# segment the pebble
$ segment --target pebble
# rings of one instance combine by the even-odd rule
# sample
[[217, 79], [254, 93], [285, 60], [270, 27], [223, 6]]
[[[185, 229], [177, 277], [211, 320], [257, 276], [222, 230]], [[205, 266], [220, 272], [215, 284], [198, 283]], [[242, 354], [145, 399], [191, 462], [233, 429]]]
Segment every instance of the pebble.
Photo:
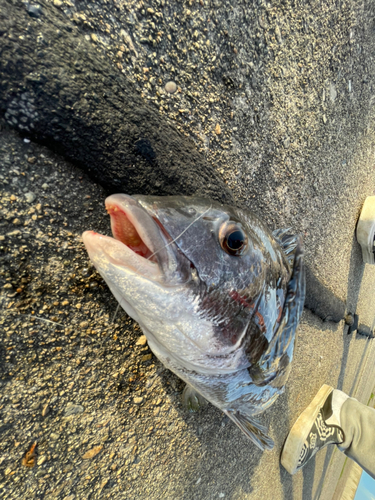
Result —
[[103, 447], [102, 445], [100, 445], [93, 447], [93, 448], [85, 453], [82, 457], [84, 459], [90, 459], [95, 457], [101, 451]]
[[35, 201], [36, 197], [36, 195], [32, 192], [27, 192], [26, 194], [25, 192], [25, 196], [24, 194], [27, 203], [33, 203]]
[[47, 185], [49, 184], [45, 183], [42, 185], [42, 189], [45, 190], [47, 190], [49, 186]]
[[143, 397], [135, 397], [133, 400], [134, 403], [137, 404], [141, 404], [143, 401]]
[[337, 94], [337, 92], [334, 84], [331, 81], [330, 86], [330, 99], [332, 103], [336, 100]]
[[142, 361], [145, 362], [143, 361], [148, 361], [152, 359], [152, 354], [146, 354], [148, 355], [143, 355], [141, 358]]
[[172, 94], [176, 92], [177, 88], [177, 86], [175, 82], [174, 81], [170, 81], [166, 83], [165, 88], [165, 89], [167, 92]]
[[45, 455], [43, 455], [39, 457], [37, 461], [37, 465], [39, 466], [43, 464], [47, 459], [47, 456]]
[[65, 410], [64, 417], [68, 417], [68, 416], [80, 414], [84, 412], [84, 407], [78, 404], [70, 403], [68, 403]]
[[217, 123], [215, 129], [215, 133], [218, 135], [222, 134], [221, 133], [221, 128], [219, 123]]
[[26, 4], [26, 8], [28, 13], [31, 17], [38, 18], [43, 14], [43, 13], [42, 9], [40, 5], [36, 5]]
[[142, 335], [143, 336], [140, 336], [136, 343], [136, 345], [140, 345], [142, 346], [146, 345], [147, 341], [147, 340], [146, 336]]
[[50, 435], [50, 439], [55, 440], [59, 439], [60, 438], [60, 434], [55, 433], [51, 433]]
[[49, 407], [47, 403], [43, 408], [42, 412], [42, 416], [45, 417], [49, 412]]

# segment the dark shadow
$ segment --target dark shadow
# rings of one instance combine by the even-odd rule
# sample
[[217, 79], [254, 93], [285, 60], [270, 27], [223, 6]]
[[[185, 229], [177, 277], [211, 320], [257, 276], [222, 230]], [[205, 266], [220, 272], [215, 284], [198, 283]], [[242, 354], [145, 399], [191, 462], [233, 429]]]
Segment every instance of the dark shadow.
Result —
[[306, 295], [304, 307], [308, 309], [324, 321], [332, 321], [336, 323], [340, 322], [344, 318], [346, 306], [345, 303], [338, 298], [316, 278], [310, 268], [306, 264], [305, 268], [306, 278]]
[[357, 333], [365, 338], [366, 337], [370, 339], [375, 337], [374, 332], [374, 324], [370, 327], [366, 325], [362, 324], [360, 324], [358, 328], [358, 332]]
[[[355, 313], [357, 307], [360, 290], [364, 272], [365, 265], [362, 260], [362, 256], [359, 244], [357, 243], [355, 235], [353, 235], [351, 256], [350, 259], [350, 267], [348, 279], [347, 294], [347, 310], [353, 313]], [[338, 381], [337, 389], [342, 389], [347, 362], [348, 361], [349, 345], [352, 337], [347, 335], [348, 327], [344, 328], [344, 349]]]
[[[353, 394], [354, 389], [356, 385], [358, 377], [359, 377], [361, 371], [361, 367], [363, 363], [367, 352], [366, 349], [363, 349], [362, 356], [360, 361], [358, 364], [358, 366], [356, 374], [353, 380], [351, 388], [349, 392], [349, 395], [352, 396]], [[363, 337], [362, 340], [365, 341], [365, 337]], [[359, 339], [360, 341], [361, 337], [359, 337]]]
[[[185, 490], [183, 500], [210, 498], [213, 483], [216, 491], [224, 494], [226, 498], [232, 498], [235, 489], [241, 488], [241, 492], [247, 495], [252, 492], [251, 480], [253, 472], [260, 460], [263, 452], [247, 439], [238, 427], [217, 408], [209, 403], [203, 406], [196, 412], [189, 412], [182, 403], [182, 393], [185, 383], [169, 370], [162, 367], [158, 370], [159, 379], [175, 410], [177, 410], [189, 430], [199, 441], [202, 452], [202, 458], [199, 463], [195, 464], [194, 469], [187, 467], [186, 472], [186, 481], [189, 486]], [[269, 416], [262, 414], [262, 423], [269, 426]], [[243, 467], [244, 454], [242, 450], [246, 450], [246, 467]], [[169, 428], [173, 429], [174, 423], [170, 422]]]
[[[290, 408], [288, 403], [290, 399], [289, 390], [289, 386], [287, 385], [284, 393], [278, 400], [283, 407], [284, 420], [279, 425], [283, 425], [283, 429], [278, 430], [278, 435], [282, 436], [284, 437], [281, 448], [280, 453], [281, 458], [281, 453], [292, 422], [291, 421], [289, 425]], [[287, 472], [281, 464], [279, 459], [279, 466], [280, 482], [282, 486], [283, 490], [283, 496], [284, 500], [293, 500], [293, 479], [291, 475]]]
[[365, 267], [365, 264], [363, 263], [361, 250], [360, 246], [357, 241], [355, 235], [353, 235], [351, 256], [350, 261], [350, 267], [348, 279], [347, 294], [347, 310], [354, 313], [356, 311], [360, 289]]
[[283, 490], [283, 496], [284, 500], [293, 500], [293, 480], [291, 475], [281, 466], [280, 465], [279, 472], [280, 476], [280, 480]]
[[335, 449], [335, 445], [332, 445], [327, 448], [327, 451], [323, 466], [323, 471], [324, 471], [320, 478], [313, 500], [319, 500], [322, 490], [326, 476], [326, 473], [334, 451]]
[[306, 466], [302, 469], [303, 477], [303, 491], [302, 496], [303, 500], [312, 500], [312, 490], [314, 482], [316, 463], [315, 457], [313, 457]]
[[[350, 260], [350, 267], [348, 279], [347, 298], [346, 308], [344, 303], [323, 287], [315, 277], [310, 270], [307, 270], [307, 293], [308, 301], [306, 307], [323, 320], [331, 320], [335, 321], [334, 317], [339, 321], [344, 317], [345, 309], [349, 312], [355, 313], [357, 307], [359, 295], [365, 267], [362, 260], [361, 250], [353, 234], [352, 250]], [[314, 484], [315, 466], [315, 457], [303, 468], [303, 500], [318, 500], [321, 494], [330, 460], [334, 451], [334, 447], [329, 447], [327, 451], [323, 466], [322, 473], [314, 497], [312, 489]], [[351, 338], [347, 333], [349, 328], [345, 326], [343, 332], [344, 348], [337, 388], [342, 389], [348, 359], [349, 349]], [[366, 351], [364, 350], [349, 394], [353, 392]], [[362, 330], [367, 331], [366, 327], [361, 325]]]

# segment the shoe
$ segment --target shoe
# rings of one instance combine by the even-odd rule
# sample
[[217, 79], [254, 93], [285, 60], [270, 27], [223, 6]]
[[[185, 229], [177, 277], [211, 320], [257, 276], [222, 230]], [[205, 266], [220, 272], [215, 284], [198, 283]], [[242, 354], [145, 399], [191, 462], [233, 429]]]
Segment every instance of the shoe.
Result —
[[[281, 462], [284, 467], [290, 474], [294, 474], [304, 467], [304, 466], [317, 452], [329, 444], [341, 444], [344, 440], [344, 433], [340, 426], [332, 422], [338, 422], [333, 414], [332, 405], [333, 388], [327, 385], [323, 385], [313, 400], [310, 404], [299, 417], [293, 426], [288, 436], [284, 445], [281, 457]], [[331, 419], [329, 423], [327, 421]]]
[[362, 255], [364, 263], [374, 264], [375, 262], [374, 256], [375, 246], [374, 247], [375, 239], [375, 196], [368, 196], [365, 201], [357, 224], [356, 233], [357, 240], [362, 249]]

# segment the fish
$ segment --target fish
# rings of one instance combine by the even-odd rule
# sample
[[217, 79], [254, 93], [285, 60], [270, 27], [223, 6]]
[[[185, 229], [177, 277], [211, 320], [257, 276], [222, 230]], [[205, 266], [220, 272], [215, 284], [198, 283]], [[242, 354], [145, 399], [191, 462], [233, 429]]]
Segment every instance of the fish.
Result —
[[271, 231], [253, 212], [195, 196], [163, 196], [129, 195], [121, 193], [109, 196], [104, 202], [111, 221], [112, 237], [85, 230], [82, 237], [90, 259], [125, 312], [139, 323], [151, 350], [160, 361], [187, 384], [182, 396], [186, 406], [194, 409], [207, 400], [224, 412], [260, 450], [272, 449], [274, 442], [257, 416], [271, 406], [283, 391], [291, 369], [296, 331], [303, 309], [305, 293], [304, 254], [302, 236], [290, 234], [290, 228]]

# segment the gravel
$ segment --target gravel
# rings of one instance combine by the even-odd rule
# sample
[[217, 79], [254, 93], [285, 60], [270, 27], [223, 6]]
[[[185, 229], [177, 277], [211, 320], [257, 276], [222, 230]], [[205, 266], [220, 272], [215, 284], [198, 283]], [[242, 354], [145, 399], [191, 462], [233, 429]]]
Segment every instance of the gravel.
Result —
[[[198, 426], [208, 434], [226, 436], [221, 425], [224, 416], [214, 408], [199, 416], [189, 414], [182, 408], [181, 397], [183, 383], [163, 367], [151, 353], [137, 324], [122, 312], [101, 278], [89, 262], [81, 238], [83, 230], [92, 228], [110, 235], [110, 225], [104, 206], [105, 193], [83, 174], [43, 147], [21, 141], [14, 133], [3, 130], [0, 139], [1, 212], [0, 221], [0, 277], [1, 331], [0, 356], [0, 497], [5, 498], [69, 498], [73, 493], [75, 498], [175, 498], [182, 494], [178, 481], [168, 482], [171, 473], [176, 478], [190, 474], [195, 483], [193, 465], [196, 455], [204, 453], [198, 441]], [[33, 443], [37, 443], [35, 467], [25, 467], [21, 462]], [[31, 203], [24, 197], [32, 189], [36, 199]], [[47, 181], [49, 186], [48, 192], [42, 187]], [[151, 458], [154, 465], [151, 470], [149, 464]], [[237, 439], [243, 441], [238, 432]]]

